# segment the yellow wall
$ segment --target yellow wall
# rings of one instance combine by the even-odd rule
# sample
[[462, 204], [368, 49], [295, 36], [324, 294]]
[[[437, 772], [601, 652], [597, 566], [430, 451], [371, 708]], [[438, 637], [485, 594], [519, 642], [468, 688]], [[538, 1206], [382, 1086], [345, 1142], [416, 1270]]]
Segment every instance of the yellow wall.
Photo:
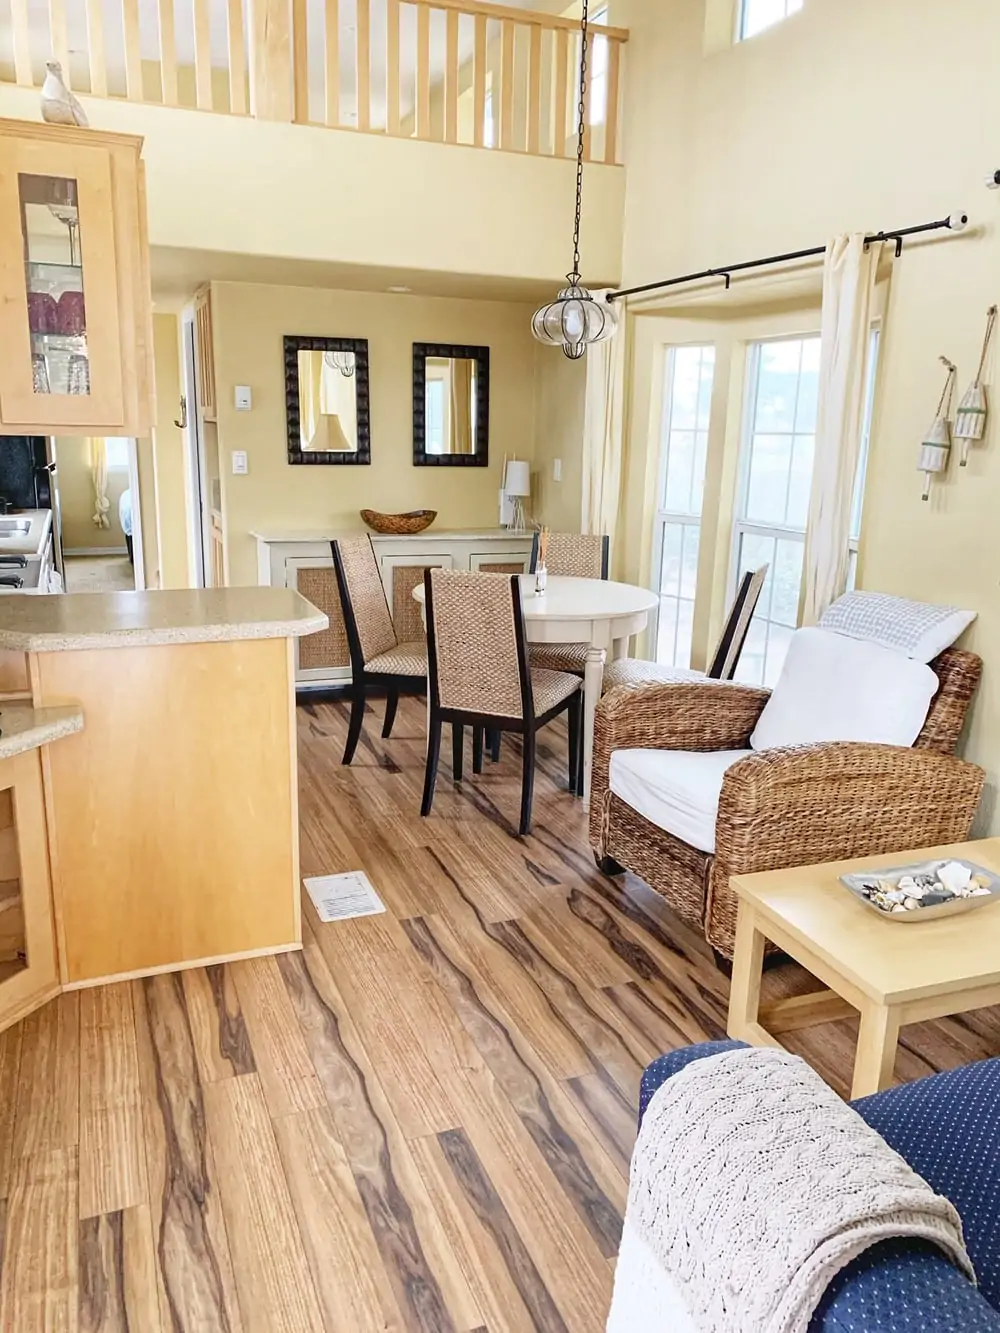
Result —
[[[256, 583], [256, 553], [251, 530], [359, 530], [361, 507], [394, 512], [426, 507], [438, 510], [437, 527], [495, 526], [504, 451], [531, 457], [533, 433], [534, 344], [530, 334], [530, 308], [515, 304], [218, 282], [212, 289], [220, 455], [230, 583]], [[292, 466], [287, 461], [282, 338], [285, 333], [368, 338], [369, 342], [372, 446], [371, 466]], [[491, 350], [489, 468], [414, 467], [412, 463], [412, 344], [416, 341], [488, 345]], [[253, 410], [248, 413], [234, 410], [234, 387], [239, 384], [252, 388]], [[248, 451], [249, 475], [232, 476], [231, 453], [235, 448]]]
[[[583, 431], [586, 366], [584, 360], [571, 361], [558, 349], [537, 344], [535, 350], [535, 455], [533, 485], [536, 495], [536, 515], [554, 531], [579, 531], [581, 522], [582, 478], [581, 444]], [[553, 464], [558, 459], [561, 465], [561, 481], [554, 481]]]
[[153, 329], [157, 411], [152, 440], [156, 487], [156, 530], [159, 553], [160, 586], [166, 588], [189, 587], [189, 540], [187, 515], [185, 442], [183, 434], [174, 424], [180, 410], [179, 328], [176, 316], [169, 314], [154, 314]]
[[[911, 0], [808, 0], [801, 13], [750, 41], [705, 53], [705, 5], [694, 0], [616, 0], [614, 19], [633, 29], [629, 50], [628, 182], [623, 270], [626, 285], [818, 243], [843, 230], [907, 226], [967, 208], [975, 225], [962, 236], [909, 244], [894, 268], [882, 350], [859, 572], [861, 586], [974, 608], [980, 617], [964, 641], [984, 655], [987, 670], [973, 713], [966, 754], [991, 770], [982, 827], [1000, 828], [994, 813], [1000, 744], [1000, 604], [990, 542], [1000, 490], [999, 420], [964, 471], [954, 465], [927, 505], [921, 502], [915, 455], [939, 394], [937, 355], [944, 352], [959, 364], [961, 388], [973, 377], [987, 306], [1000, 297], [1000, 194], [986, 191], [983, 179], [998, 166], [996, 126], [1000, 121], [1000, 85], [995, 76], [995, 53], [1000, 47], [1000, 10], [992, 0], [959, 0], [915, 12]], [[637, 373], [630, 408], [630, 480], [646, 474], [645, 439], [653, 381]], [[640, 551], [631, 557], [634, 575], [642, 572]], [[947, 95], [928, 95], [945, 78]], [[625, 531], [638, 532], [634, 513]]]
[[58, 437], [55, 442], [57, 469], [57, 481], [60, 501], [63, 549], [70, 552], [74, 549], [108, 548], [125, 550], [125, 540], [119, 517], [118, 507], [120, 496], [129, 486], [129, 474], [127, 468], [108, 470], [107, 493], [110, 504], [108, 515], [110, 527], [106, 529], [97, 528], [92, 521], [95, 505], [94, 487], [91, 475], [88, 440], [82, 437]]
[[[510, 153], [164, 107], [84, 97], [92, 127], [145, 135], [150, 245], [463, 275], [559, 281], [566, 270], [573, 217], [575, 162]], [[615, 282], [620, 266], [624, 173], [619, 167], [589, 166], [584, 223], [588, 275], [595, 282]], [[37, 90], [0, 85], [0, 115], [37, 120], [40, 114]]]

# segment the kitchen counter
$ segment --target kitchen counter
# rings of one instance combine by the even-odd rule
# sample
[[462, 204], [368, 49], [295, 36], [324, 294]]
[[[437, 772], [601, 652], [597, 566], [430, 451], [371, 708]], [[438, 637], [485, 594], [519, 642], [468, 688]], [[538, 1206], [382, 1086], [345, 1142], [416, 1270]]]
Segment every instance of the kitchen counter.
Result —
[[326, 629], [329, 619], [297, 593], [286, 588], [239, 588], [137, 592], [64, 594], [44, 597], [5, 598], [0, 603], [0, 650], [39, 653], [296, 637]]
[[0, 761], [74, 734], [83, 729], [83, 708], [74, 705], [34, 708], [29, 704], [11, 703], [0, 706]]
[[[39, 557], [51, 532], [52, 513], [50, 509], [16, 511], [0, 516], [0, 555], [23, 555], [29, 557]], [[20, 522], [27, 522], [29, 526], [26, 533], [9, 533], [4, 531], [5, 525], [15, 524]]]

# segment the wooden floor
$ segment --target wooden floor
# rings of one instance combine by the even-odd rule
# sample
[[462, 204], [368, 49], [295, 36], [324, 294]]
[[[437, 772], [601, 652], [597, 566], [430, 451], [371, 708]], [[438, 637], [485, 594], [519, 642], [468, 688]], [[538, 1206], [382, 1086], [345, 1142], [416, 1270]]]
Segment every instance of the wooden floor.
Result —
[[[582, 807], [564, 791], [565, 732], [543, 733], [533, 836], [515, 838], [519, 765], [515, 742], [505, 740], [502, 764], [456, 789], [443, 762], [434, 815], [420, 820], [423, 705], [406, 702], [390, 742], [382, 742], [372, 715], [352, 770], [339, 768], [347, 713], [337, 704], [299, 709], [303, 873], [365, 867], [389, 909], [382, 916], [321, 926], [308, 910], [304, 952], [66, 995], [0, 1037], [0, 1331], [131, 1333], [447, 1331], [598, 1333], [604, 1326], [624, 1203], [640, 1070], [663, 1050], [724, 1033], [727, 985], [702, 942], [679, 924], [644, 886], [600, 877], [588, 853]], [[993, 1010], [905, 1030], [896, 1074], [905, 1079], [1000, 1052], [1000, 1014]], [[797, 1035], [798, 1047], [843, 1091], [851, 1066], [853, 1029], [846, 1023]], [[770, 994], [808, 989], [808, 978], [789, 964], [766, 978]]]

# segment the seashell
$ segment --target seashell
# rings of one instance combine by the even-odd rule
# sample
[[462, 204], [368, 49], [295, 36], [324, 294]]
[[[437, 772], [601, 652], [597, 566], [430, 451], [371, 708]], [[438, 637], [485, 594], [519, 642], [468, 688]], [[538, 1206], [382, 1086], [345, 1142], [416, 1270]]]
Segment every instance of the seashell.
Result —
[[908, 896], [903, 903], [904, 910], [913, 910], [919, 908], [919, 903], [917, 899]]
[[950, 861], [939, 867], [937, 871], [937, 880], [956, 894], [968, 887], [972, 877], [970, 868], [957, 861]]
[[901, 904], [897, 904], [891, 908], [891, 912], [896, 913], [901, 912], [905, 912], [906, 908]]
[[905, 875], [900, 877], [897, 883], [897, 889], [910, 889], [915, 887], [915, 879], [910, 875]]
[[978, 886], [972, 890], [969, 896], [991, 896], [991, 891], [988, 887], [982, 886]]

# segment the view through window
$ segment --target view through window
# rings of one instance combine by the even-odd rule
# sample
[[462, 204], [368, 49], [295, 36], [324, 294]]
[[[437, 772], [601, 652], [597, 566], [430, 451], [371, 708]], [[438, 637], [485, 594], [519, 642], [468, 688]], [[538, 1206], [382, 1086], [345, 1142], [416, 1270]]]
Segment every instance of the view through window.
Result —
[[749, 38], [783, 20], [793, 13], [802, 9], [804, 0], [741, 0], [739, 16], [738, 39], [743, 40]]

